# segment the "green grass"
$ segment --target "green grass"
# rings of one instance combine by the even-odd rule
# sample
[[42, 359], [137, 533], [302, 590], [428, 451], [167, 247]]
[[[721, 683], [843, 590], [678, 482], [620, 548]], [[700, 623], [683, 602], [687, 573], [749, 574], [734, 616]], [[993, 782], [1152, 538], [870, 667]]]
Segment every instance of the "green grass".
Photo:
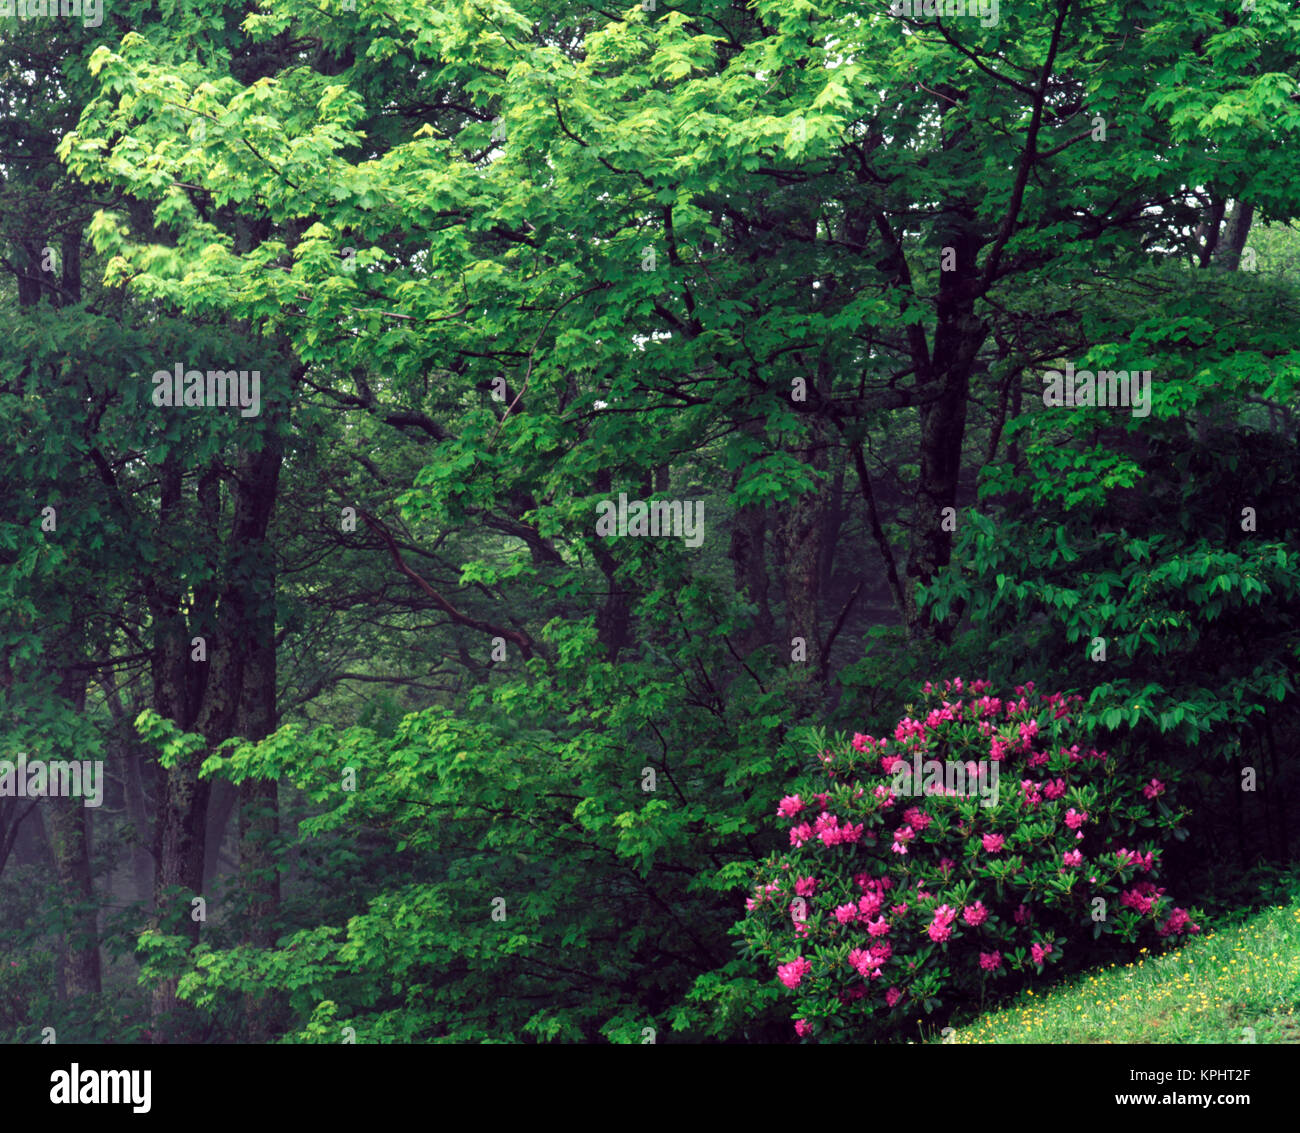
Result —
[[1300, 997], [1300, 904], [1300, 900], [1261, 912], [1242, 923], [1192, 940], [1177, 949], [1156, 956], [1144, 955], [1136, 963], [1093, 970], [1045, 993], [1026, 990], [1012, 1006], [980, 1016], [947, 1037], [952, 1043], [1059, 1043], [1068, 1044], [1141, 1043], [1239, 1043], [1254, 1042], [1300, 1044], [1300, 1023], [1295, 1016]]

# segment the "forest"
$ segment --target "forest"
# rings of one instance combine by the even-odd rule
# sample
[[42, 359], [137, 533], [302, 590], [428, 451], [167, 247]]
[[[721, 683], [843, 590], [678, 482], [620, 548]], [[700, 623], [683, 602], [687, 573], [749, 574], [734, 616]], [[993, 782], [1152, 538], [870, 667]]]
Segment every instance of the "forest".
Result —
[[[120, 1044], [924, 1043], [1030, 991], [1169, 949], [1300, 895], [1300, 9], [1285, 0], [634, 0], [607, 8], [557, 0], [4, 0], [0, 34], [0, 1042]], [[1267, 1006], [1246, 997], [1232, 1021], [1284, 1042]]]

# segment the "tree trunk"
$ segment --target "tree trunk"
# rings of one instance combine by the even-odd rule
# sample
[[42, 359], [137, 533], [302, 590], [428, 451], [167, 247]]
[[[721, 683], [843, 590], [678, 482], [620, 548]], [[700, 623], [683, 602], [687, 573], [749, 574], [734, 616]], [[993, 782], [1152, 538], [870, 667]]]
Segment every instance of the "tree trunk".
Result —
[[[63, 985], [66, 996], [73, 1000], [88, 995], [97, 995], [101, 992], [98, 916], [90, 858], [91, 828], [91, 811], [80, 797], [52, 797], [44, 800], [49, 810], [49, 838], [59, 880], [61, 899], [70, 912], [67, 929], [63, 935]], [[80, 671], [68, 669], [60, 683], [59, 694], [79, 716], [85, 708], [85, 677], [78, 675]], [[76, 759], [77, 752], [55, 752], [54, 758]]]

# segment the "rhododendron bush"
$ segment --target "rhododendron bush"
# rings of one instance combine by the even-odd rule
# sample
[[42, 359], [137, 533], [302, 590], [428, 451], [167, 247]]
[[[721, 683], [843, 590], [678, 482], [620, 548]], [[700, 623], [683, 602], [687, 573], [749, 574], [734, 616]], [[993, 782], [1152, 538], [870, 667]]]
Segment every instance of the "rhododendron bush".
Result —
[[[751, 953], [767, 961], [792, 996], [796, 1033], [821, 1039], [883, 1037], [914, 1029], [918, 1016], [982, 1002], [990, 990], [1009, 991], [1063, 961], [1077, 966], [1113, 952], [1113, 945], [1177, 938], [1200, 931], [1196, 912], [1178, 908], [1159, 883], [1161, 843], [1184, 835], [1167, 801], [1176, 777], [1092, 746], [1071, 712], [1082, 697], [1041, 693], [1028, 683], [1008, 698], [995, 695], [988, 681], [924, 686], [922, 704], [911, 705], [890, 736], [818, 737], [814, 775], [795, 784], [779, 804], [778, 817], [788, 828], [789, 848], [766, 861], [738, 930]], [[915, 776], [912, 769], [947, 769], [960, 764], [970, 777], [964, 789], [940, 773]]]

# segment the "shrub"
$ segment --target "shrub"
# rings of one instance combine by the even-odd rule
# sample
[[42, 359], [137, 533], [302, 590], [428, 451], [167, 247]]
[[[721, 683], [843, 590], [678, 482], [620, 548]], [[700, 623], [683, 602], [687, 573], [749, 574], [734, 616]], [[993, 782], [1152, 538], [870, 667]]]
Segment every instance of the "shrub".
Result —
[[781, 800], [777, 814], [789, 823], [790, 849], [766, 860], [738, 931], [751, 954], [769, 962], [794, 999], [797, 1035], [825, 1040], [896, 1036], [908, 1018], [980, 1003], [990, 989], [1011, 991], [1069, 956], [1073, 966], [1094, 960], [1111, 946], [1196, 933], [1199, 911], [1176, 908], [1157, 882], [1163, 841], [1183, 836], [1180, 814], [1166, 805], [1176, 781], [1089, 746], [1072, 712], [1082, 697], [1039, 693], [1030, 682], [1006, 699], [991, 695], [989, 681], [925, 684], [921, 706], [910, 706], [890, 738], [838, 737], [830, 747], [817, 735], [819, 771]]

